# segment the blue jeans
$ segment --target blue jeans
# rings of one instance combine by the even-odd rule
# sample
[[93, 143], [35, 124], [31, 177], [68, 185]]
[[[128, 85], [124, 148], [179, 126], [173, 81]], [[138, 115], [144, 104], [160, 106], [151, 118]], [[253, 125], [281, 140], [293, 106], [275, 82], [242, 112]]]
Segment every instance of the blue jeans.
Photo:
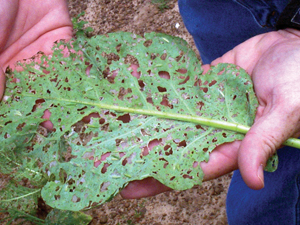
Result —
[[[219, 57], [239, 44], [256, 35], [268, 32], [273, 31], [277, 20], [278, 16], [287, 4], [289, 0], [200, 0], [179, 0], [179, 9], [186, 27], [193, 37], [196, 45], [200, 53], [203, 63], [209, 63], [213, 60]], [[253, 190], [247, 187], [242, 178], [239, 170], [235, 171], [228, 191], [226, 204], [228, 221], [230, 225], [241, 225], [245, 224], [254, 225], [277, 225], [285, 225], [300, 224], [300, 176], [300, 150], [289, 147], [284, 147], [278, 151], [279, 159], [279, 166], [276, 172], [272, 173], [265, 172], [265, 187], [261, 190]]]

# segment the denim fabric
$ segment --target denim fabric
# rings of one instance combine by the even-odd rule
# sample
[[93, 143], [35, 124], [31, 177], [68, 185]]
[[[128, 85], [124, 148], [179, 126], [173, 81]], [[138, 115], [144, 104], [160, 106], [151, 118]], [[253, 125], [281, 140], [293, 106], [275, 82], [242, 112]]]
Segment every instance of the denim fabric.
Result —
[[241, 5], [247, 9], [252, 15], [258, 24], [262, 27], [269, 27], [274, 28], [281, 12], [282, 12], [287, 3], [287, 1], [270, 1], [258, 0], [254, 1], [240, 0], [232, 0], [235, 2]]
[[[275, 30], [276, 19], [290, 0], [183, 0], [179, 0], [179, 9], [186, 27], [193, 37], [196, 45], [200, 53], [203, 63], [209, 63], [222, 55], [244, 41], [256, 35]], [[252, 190], [246, 186], [238, 170], [234, 173], [228, 193], [227, 198], [227, 211], [228, 221], [230, 225], [242, 225], [246, 224], [253, 225], [287, 225], [300, 224], [300, 175], [300, 150], [288, 147], [284, 147], [278, 151], [279, 159], [279, 167], [276, 172], [272, 173], [265, 172], [265, 187], [261, 190]]]
[[300, 165], [300, 150], [288, 147], [284, 147], [278, 151], [279, 161], [278, 169], [273, 173], [264, 172], [265, 182], [265, 187], [260, 190], [253, 190], [247, 187], [243, 180], [239, 171], [235, 171], [233, 176], [227, 196], [227, 204], [226, 202], [228, 221], [230, 225], [242, 225], [247, 224], [252, 225], [291, 225], [300, 224], [299, 215], [299, 189], [300, 181], [299, 177]]
[[[284, 8], [287, 4], [289, 0], [266, 1], [258, 0], [254, 1], [248, 0], [179, 0], [179, 9], [186, 27], [194, 39], [196, 45], [200, 53], [203, 63], [209, 63], [214, 59], [219, 57], [239, 44], [256, 35], [274, 30], [277, 16]], [[256, 3], [259, 9], [256, 13], [255, 8]]]

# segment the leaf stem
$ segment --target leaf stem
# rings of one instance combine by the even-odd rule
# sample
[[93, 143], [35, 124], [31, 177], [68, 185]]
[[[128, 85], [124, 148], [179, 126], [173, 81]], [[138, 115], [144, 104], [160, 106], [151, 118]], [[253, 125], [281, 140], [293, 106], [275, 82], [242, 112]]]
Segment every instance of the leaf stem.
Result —
[[13, 198], [4, 200], [0, 200], [0, 202], [8, 202], [16, 200], [27, 197], [36, 193], [42, 190], [40, 189], [39, 189], [35, 191], [27, 194], [25, 195], [20, 196]]
[[[155, 116], [159, 118], [169, 119], [181, 121], [185, 122], [189, 122], [205, 126], [210, 126], [215, 128], [224, 129], [240, 133], [245, 134], [249, 131], [250, 127], [237, 123], [229, 122], [221, 120], [217, 120], [200, 116], [189, 115], [185, 115], [176, 113], [169, 113], [158, 111], [142, 109], [138, 109], [126, 107], [122, 107], [113, 105], [101, 104], [92, 104], [102, 109], [106, 109], [113, 110], [121, 112], [125, 112], [129, 113], [140, 114], [151, 116]], [[293, 138], [289, 138], [288, 140], [283, 143], [284, 145], [300, 149], [300, 139]]]
[[[249, 131], [250, 127], [237, 123], [230, 122], [208, 118], [200, 116], [191, 115], [187, 115], [176, 113], [172, 113], [159, 111], [155, 110], [141, 109], [126, 107], [101, 103], [89, 102], [60, 98], [61, 99], [48, 97], [46, 98], [43, 96], [42, 98], [46, 99], [50, 99], [54, 100], [67, 102], [75, 104], [91, 105], [101, 109], [114, 110], [114, 111], [146, 115], [150, 116], [154, 116], [160, 118], [175, 120], [197, 124], [205, 126], [210, 126], [216, 128], [228, 130], [240, 133], [245, 134]], [[283, 143], [284, 145], [300, 149], [300, 139], [293, 138], [289, 138], [288, 140]], [[31, 95], [27, 93], [23, 96], [36, 97], [35, 95]]]

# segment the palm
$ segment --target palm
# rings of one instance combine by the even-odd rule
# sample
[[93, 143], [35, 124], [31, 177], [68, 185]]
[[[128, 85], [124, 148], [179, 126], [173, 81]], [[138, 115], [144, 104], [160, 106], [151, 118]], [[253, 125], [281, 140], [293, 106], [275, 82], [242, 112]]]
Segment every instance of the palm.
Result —
[[300, 131], [299, 120], [299, 110], [300, 102], [298, 97], [300, 90], [299, 86], [300, 80], [300, 76], [298, 72], [300, 68], [300, 43], [299, 32], [292, 30], [269, 33], [257, 36], [243, 43], [222, 57], [214, 61], [212, 64], [223, 62], [234, 63], [246, 69], [252, 78], [254, 84], [255, 92], [259, 101], [255, 123], [242, 142], [237, 153], [238, 165], [245, 182], [250, 188], [259, 189], [263, 187], [261, 182], [257, 176], [257, 171], [260, 165], [265, 165], [267, 158], [275, 152], [286, 139], [292, 136], [298, 136]]
[[[208, 180], [213, 179], [239, 168], [246, 183], [250, 187], [254, 189], [259, 189], [263, 187], [261, 179], [257, 176], [257, 172], [260, 165], [265, 165], [267, 159], [288, 137], [300, 135], [299, 113], [300, 101], [298, 97], [300, 92], [300, 76], [298, 72], [300, 69], [300, 40], [299, 33], [293, 30], [268, 33], [257, 36], [241, 44], [221, 57], [212, 62], [212, 66], [221, 63], [233, 63], [245, 69], [250, 75], [254, 83], [255, 91], [259, 101], [259, 105], [254, 125], [243, 140], [225, 144], [216, 148], [211, 154], [209, 162], [200, 164], [205, 174], [204, 180]], [[131, 198], [146, 196], [159, 193], [168, 189], [161, 185], [157, 186], [153, 185], [153, 180], [149, 180], [142, 182], [135, 182], [122, 191], [123, 196]], [[210, 65], [205, 65], [203, 69], [208, 70]], [[135, 193], [137, 189], [143, 190]]]
[[[46, 0], [42, 1], [36, 0], [30, 0], [18, 1], [14, 0], [10, 1], [4, 0], [0, 0], [0, 3], [2, 8], [1, 12], [0, 31], [2, 35], [0, 39], [0, 66], [3, 70], [8, 66], [13, 67], [13, 64], [18, 60], [28, 58], [40, 51], [47, 53], [50, 53], [53, 42], [59, 39], [69, 39], [72, 34], [72, 25], [69, 16], [66, 0]], [[2, 70], [0, 70], [0, 99], [4, 88], [4, 75]]]

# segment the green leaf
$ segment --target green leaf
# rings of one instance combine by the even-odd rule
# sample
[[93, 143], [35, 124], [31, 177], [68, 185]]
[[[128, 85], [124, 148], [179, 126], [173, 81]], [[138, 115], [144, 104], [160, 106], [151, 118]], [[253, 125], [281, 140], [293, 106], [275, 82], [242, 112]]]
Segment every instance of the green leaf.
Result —
[[26, 213], [33, 214], [34, 214], [37, 208], [37, 200], [39, 196], [40, 198], [40, 189], [34, 189], [32, 188], [24, 187], [12, 181], [8, 181], [8, 183], [3, 187], [1, 187], [0, 194], [0, 208], [3, 210], [7, 210], [11, 208], [15, 208]]
[[[209, 160], [209, 154], [215, 147], [224, 143], [242, 139], [247, 130], [253, 124], [257, 103], [250, 78], [244, 70], [228, 64], [219, 64], [204, 75], [200, 64], [195, 54], [182, 39], [162, 34], [150, 33], [143, 37], [122, 32], [89, 38], [80, 38], [69, 43], [58, 42], [52, 56], [38, 55], [31, 60], [19, 64], [19, 68], [8, 75], [5, 101], [0, 105], [0, 124], [4, 124], [0, 129], [1, 152], [9, 159], [4, 166], [8, 169], [14, 165], [30, 165], [30, 170], [15, 169], [16, 176], [26, 172], [34, 171], [43, 175], [36, 178], [44, 185], [41, 195], [49, 206], [60, 209], [76, 211], [109, 201], [114, 196], [130, 181], [153, 177], [173, 189], [182, 190], [201, 184], [203, 177], [200, 162]], [[55, 131], [47, 134], [39, 134], [37, 130], [40, 123], [44, 121], [42, 117], [46, 109], [50, 112]], [[82, 119], [92, 113], [98, 113], [99, 118], [92, 118], [90, 122], [83, 124]], [[139, 65], [137, 78], [132, 74], [131, 64]], [[147, 148], [156, 144], [152, 149]]]
[[73, 224], [80, 225], [86, 225], [90, 223], [92, 219], [92, 217], [82, 212], [78, 212], [63, 210], [53, 209], [47, 216], [45, 220], [45, 224], [48, 225], [58, 225], [62, 224], [67, 225], [75, 225]]

